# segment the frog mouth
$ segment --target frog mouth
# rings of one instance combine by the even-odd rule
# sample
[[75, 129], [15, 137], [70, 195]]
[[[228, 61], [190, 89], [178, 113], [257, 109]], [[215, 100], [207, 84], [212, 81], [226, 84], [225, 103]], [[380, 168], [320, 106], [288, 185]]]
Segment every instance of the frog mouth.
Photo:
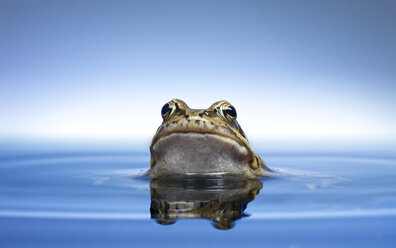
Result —
[[199, 132], [173, 132], [158, 138], [151, 148], [153, 154], [155, 158], [155, 165], [151, 174], [155, 176], [201, 175], [209, 176], [226, 175], [234, 175], [249, 174], [249, 166], [250, 154], [247, 148], [231, 138], [217, 133]]
[[230, 127], [222, 125], [217, 125], [207, 120], [199, 118], [193, 120], [190, 116], [190, 120], [186, 120], [175, 122], [168, 123], [160, 128], [157, 133], [156, 138], [152, 141], [153, 144], [164, 137], [169, 136], [175, 134], [183, 134], [187, 135], [191, 134], [210, 135], [215, 135], [221, 137], [225, 139], [230, 139], [242, 146], [248, 148], [247, 141], [240, 140], [244, 138], [237, 135], [235, 131], [230, 128]]

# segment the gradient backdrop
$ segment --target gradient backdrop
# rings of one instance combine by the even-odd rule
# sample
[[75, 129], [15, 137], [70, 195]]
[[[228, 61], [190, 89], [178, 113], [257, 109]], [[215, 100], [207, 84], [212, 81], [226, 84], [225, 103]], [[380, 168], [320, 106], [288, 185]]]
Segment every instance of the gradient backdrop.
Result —
[[77, 139], [121, 139], [148, 142], [161, 122], [160, 110], [164, 103], [174, 98], [184, 99], [192, 108], [204, 108], [221, 99], [229, 100], [237, 108], [239, 121], [250, 139], [257, 141], [302, 140], [367, 142], [394, 142], [396, 137], [396, 1], [240, 1], [224, 0], [146, 1], [0, 0], [0, 138]]

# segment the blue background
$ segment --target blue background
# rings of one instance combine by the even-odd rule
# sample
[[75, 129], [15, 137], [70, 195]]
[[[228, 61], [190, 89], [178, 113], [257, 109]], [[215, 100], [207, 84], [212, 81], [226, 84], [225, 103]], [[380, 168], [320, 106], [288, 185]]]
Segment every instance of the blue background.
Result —
[[184, 99], [192, 108], [206, 108], [216, 100], [228, 99], [237, 109], [240, 123], [251, 141], [276, 143], [285, 140], [365, 143], [394, 143], [396, 135], [395, 123], [396, 75], [396, 1], [388, 1], [184, 1], [64, 1], [26, 0], [14, 1], [1, 0], [0, 6], [0, 138], [71, 139], [120, 139], [148, 142], [161, 122], [160, 111], [162, 105], [172, 98]]

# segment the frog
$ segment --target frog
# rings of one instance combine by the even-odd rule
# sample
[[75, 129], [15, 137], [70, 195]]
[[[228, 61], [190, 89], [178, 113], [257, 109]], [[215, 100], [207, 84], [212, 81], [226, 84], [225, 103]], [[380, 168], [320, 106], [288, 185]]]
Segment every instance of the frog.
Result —
[[263, 177], [271, 177], [271, 170], [258, 155], [255, 154], [251, 147], [245, 134], [237, 120], [237, 113], [235, 108], [232, 104], [225, 100], [218, 101], [214, 103], [207, 109], [192, 109], [183, 101], [179, 99], [174, 99], [164, 104], [161, 110], [162, 123], [157, 130], [152, 140], [150, 148], [151, 155], [150, 164], [150, 169], [145, 174], [152, 178], [171, 177], [222, 177], [255, 179]]

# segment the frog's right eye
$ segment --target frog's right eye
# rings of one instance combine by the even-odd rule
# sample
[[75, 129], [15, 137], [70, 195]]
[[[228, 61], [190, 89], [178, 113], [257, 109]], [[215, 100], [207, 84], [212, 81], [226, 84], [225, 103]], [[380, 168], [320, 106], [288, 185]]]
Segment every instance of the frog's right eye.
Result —
[[167, 119], [173, 114], [177, 107], [175, 103], [172, 101], [168, 103], [167, 103], [162, 107], [161, 112], [161, 113], [163, 120], [166, 120]]
[[162, 107], [161, 111], [161, 115], [164, 116], [171, 110], [169, 104], [167, 103]]

